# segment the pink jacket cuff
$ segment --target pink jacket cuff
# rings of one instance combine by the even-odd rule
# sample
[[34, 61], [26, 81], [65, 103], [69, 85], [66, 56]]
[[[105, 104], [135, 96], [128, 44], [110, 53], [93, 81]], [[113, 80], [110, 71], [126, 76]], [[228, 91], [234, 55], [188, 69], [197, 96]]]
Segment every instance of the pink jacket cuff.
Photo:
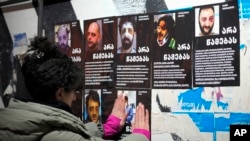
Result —
[[141, 129], [135, 129], [134, 128], [133, 133], [143, 134], [144, 135], [150, 140], [150, 134], [149, 130]]
[[104, 135], [102, 136], [106, 137], [104, 138], [112, 136], [119, 132], [119, 127], [121, 119], [118, 118], [118, 117], [111, 115], [110, 115], [107, 120], [105, 124], [103, 124], [104, 131]]

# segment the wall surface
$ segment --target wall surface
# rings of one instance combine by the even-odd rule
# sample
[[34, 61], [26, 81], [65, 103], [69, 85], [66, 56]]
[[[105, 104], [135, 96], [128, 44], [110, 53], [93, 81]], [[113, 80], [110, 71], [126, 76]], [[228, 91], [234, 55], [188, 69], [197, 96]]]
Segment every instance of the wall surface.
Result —
[[[79, 20], [81, 24], [81, 28], [83, 28], [83, 21], [85, 20], [106, 17], [124, 15], [140, 13], [151, 12], [156, 12], [169, 9], [170, 10], [183, 8], [200, 5], [222, 2], [225, 0], [201, 1], [199, 0], [187, 0], [184, 2], [180, 0], [178, 1], [170, 0], [159, 0], [155, 1], [151, 0], [136, 0], [130, 1], [116, 0], [110, 1], [112, 0], [94, 0], [90, 1], [86, 0], [72, 0], [71, 5], [74, 10], [74, 15]], [[22, 9], [15, 11], [9, 12], [5, 12], [4, 15], [7, 24], [11, 35], [22, 32], [26, 32], [29, 39], [34, 37], [37, 33], [38, 19], [37, 15], [36, 8], [31, 8], [27, 9]], [[60, 4], [60, 6], [57, 6], [58, 9], [53, 9], [49, 7], [56, 7], [56, 6], [45, 6], [44, 13], [49, 12], [50, 14], [45, 15], [44, 23], [45, 27], [47, 20], [54, 20], [54, 23], [58, 22], [63, 22], [63, 15], [60, 20], [57, 20], [61, 18], [52, 19], [45, 19], [51, 14], [56, 14], [55, 12], [59, 13], [57, 16], [51, 16], [54, 17], [59, 17], [64, 14], [65, 13], [60, 13], [63, 9], [67, 9], [66, 4]], [[2, 8], [9, 7], [6, 6]], [[175, 4], [178, 3], [178, 5]]]

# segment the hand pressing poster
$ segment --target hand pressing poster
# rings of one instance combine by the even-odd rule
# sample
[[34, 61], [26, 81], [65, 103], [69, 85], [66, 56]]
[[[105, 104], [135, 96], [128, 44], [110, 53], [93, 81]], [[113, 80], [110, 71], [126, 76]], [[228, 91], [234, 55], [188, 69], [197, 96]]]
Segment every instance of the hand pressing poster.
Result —
[[[124, 127], [119, 134], [118, 134], [113, 138], [111, 139], [120, 139], [132, 133], [132, 123], [134, 122], [135, 118], [136, 106], [140, 103], [144, 104], [146, 110], [147, 109], [149, 112], [149, 116], [151, 113], [151, 92], [148, 90], [144, 89], [140, 90], [130, 89], [131, 90], [125, 89], [111, 90], [103, 89], [102, 94], [101, 100], [102, 102], [102, 112], [101, 110], [102, 116], [102, 122], [105, 123], [109, 115], [111, 114], [114, 103], [116, 98], [120, 95], [124, 96], [125, 102], [125, 109], [124, 109], [127, 114], [127, 116]], [[149, 124], [151, 128], [151, 115], [149, 118], [150, 124]]]

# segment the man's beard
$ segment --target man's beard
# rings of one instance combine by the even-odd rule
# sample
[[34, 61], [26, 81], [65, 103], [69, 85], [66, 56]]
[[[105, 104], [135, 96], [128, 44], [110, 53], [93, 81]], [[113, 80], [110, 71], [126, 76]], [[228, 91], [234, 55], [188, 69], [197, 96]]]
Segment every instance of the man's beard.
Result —
[[[157, 33], [157, 40], [159, 41], [161, 41], [165, 38], [163, 34], [161, 33]], [[162, 40], [160, 40], [160, 39], [161, 39]]]
[[[130, 48], [132, 45], [132, 40], [131, 42], [128, 38], [124, 38], [122, 41], [122, 48], [126, 50]], [[128, 42], [125, 42], [125, 40], [128, 40]]]
[[67, 48], [67, 45], [63, 43], [59, 45], [61, 46], [59, 47], [63, 48]]
[[[169, 36], [168, 38], [169, 34], [167, 34], [164, 36], [163, 34], [159, 33], [157, 35], [157, 42], [159, 46], [161, 46], [165, 45], [168, 40]], [[158, 36], [161, 36], [160, 38], [162, 39], [160, 41], [158, 37]]]
[[89, 42], [87, 46], [88, 46], [88, 49], [93, 50], [97, 48], [98, 44], [92, 43], [92, 41], [89, 45]]
[[[205, 35], [209, 35], [212, 31], [214, 25], [213, 25], [210, 27], [209, 27], [204, 26], [203, 28], [199, 22], [199, 26], [202, 34]], [[206, 32], [204, 29], [204, 27], [209, 28], [209, 31]]]

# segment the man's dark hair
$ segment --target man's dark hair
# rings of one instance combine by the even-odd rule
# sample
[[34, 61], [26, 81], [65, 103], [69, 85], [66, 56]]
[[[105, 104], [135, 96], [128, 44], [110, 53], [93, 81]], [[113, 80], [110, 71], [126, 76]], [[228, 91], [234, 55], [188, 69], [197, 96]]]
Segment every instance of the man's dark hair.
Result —
[[158, 21], [157, 26], [160, 22], [161, 21], [165, 21], [166, 25], [166, 29], [167, 29], [169, 33], [173, 34], [174, 26], [175, 26], [175, 22], [172, 16], [170, 15], [166, 15], [161, 17], [160, 17]]
[[66, 28], [66, 34], [69, 35], [70, 31], [69, 30], [66, 26], [66, 24], [61, 24], [63, 25], [59, 25], [59, 27], [57, 31], [56, 30], [56, 35], [58, 35], [58, 33], [62, 28], [62, 27]]
[[202, 10], [207, 9], [212, 9], [213, 13], [214, 11], [214, 6], [206, 5], [202, 7], [200, 7], [199, 12], [199, 16], [200, 18], [200, 14]]
[[77, 67], [72, 60], [68, 56], [64, 54], [59, 51], [57, 46], [51, 42], [45, 37], [35, 37], [34, 41], [31, 44], [31, 48], [26, 52], [21, 70], [23, 74], [26, 86], [32, 97], [34, 101], [41, 102], [45, 102], [55, 100], [55, 94], [58, 88], [63, 88], [67, 92], [74, 90], [81, 90], [83, 86], [83, 74], [80, 68]]
[[121, 31], [121, 29], [124, 23], [128, 22], [132, 23], [134, 31], [136, 31], [136, 17], [132, 16], [123, 16], [125, 17], [120, 17], [119, 28], [120, 33]]
[[97, 91], [95, 90], [90, 90], [87, 97], [86, 96], [86, 100], [85, 104], [86, 102], [86, 107], [88, 107], [88, 103], [89, 99], [91, 99], [99, 104], [100, 107], [99, 95]]
[[128, 101], [128, 96], [124, 96], [125, 101]]

